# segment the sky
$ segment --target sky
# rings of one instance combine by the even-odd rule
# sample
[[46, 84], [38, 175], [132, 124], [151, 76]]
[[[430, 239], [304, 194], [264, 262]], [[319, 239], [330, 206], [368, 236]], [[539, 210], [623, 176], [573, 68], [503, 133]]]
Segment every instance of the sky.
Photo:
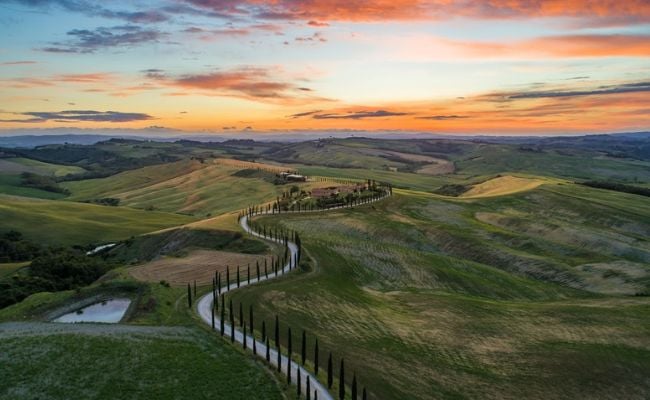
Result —
[[650, 0], [430, 0], [165, 0], [161, 1], [25, 0], [0, 0], [0, 129], [73, 127], [80, 128], [167, 128], [193, 132], [277, 132], [303, 130], [409, 131], [438, 133], [519, 135], [600, 133], [650, 130]]

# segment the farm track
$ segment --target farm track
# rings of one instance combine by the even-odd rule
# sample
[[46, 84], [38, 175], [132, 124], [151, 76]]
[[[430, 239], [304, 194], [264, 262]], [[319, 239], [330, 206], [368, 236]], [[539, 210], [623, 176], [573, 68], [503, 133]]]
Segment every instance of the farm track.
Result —
[[[289, 371], [287, 368], [289, 363], [287, 356], [280, 354], [280, 370], [285, 376], [290, 373], [292, 382], [298, 382], [298, 371], [300, 372], [302, 393], [307, 393], [307, 377], [309, 377], [311, 391], [310, 398], [317, 398], [323, 400], [335, 400], [327, 389], [313, 374], [296, 362], [291, 359]], [[289, 254], [288, 261], [282, 269], [273, 274], [269, 274], [268, 278], [264, 276], [251, 278], [249, 283], [245, 281], [240, 282], [239, 287], [243, 287], [282, 276], [292, 269], [292, 261], [297, 257], [298, 247], [296, 243], [288, 241]], [[255, 340], [256, 355], [264, 359], [267, 351], [266, 344], [256, 339], [249, 334], [245, 334], [235, 327], [234, 332], [234, 340], [243, 345], [245, 340], [248, 349], [252, 349]], [[214, 293], [210, 292], [199, 299], [196, 304], [197, 311], [202, 320], [209, 325], [212, 326], [212, 314], [214, 298]], [[252, 216], [315, 213], [325, 213], [329, 211], [356, 207], [373, 203], [391, 196], [389, 191], [383, 197], [356, 205], [332, 207], [324, 210], [302, 211], [288, 211], [283, 213], [261, 212], [252, 214]], [[272, 242], [283, 243], [281, 239], [275, 239], [256, 232], [249, 225], [249, 216], [245, 215], [240, 220], [240, 225], [245, 232], [253, 236]], [[270, 363], [274, 368], [278, 368], [278, 352], [269, 345]], [[226, 293], [238, 288], [236, 282], [221, 288], [220, 293]], [[224, 336], [230, 338], [231, 325], [224, 320]], [[221, 323], [219, 316], [214, 315], [214, 330], [219, 331]]]

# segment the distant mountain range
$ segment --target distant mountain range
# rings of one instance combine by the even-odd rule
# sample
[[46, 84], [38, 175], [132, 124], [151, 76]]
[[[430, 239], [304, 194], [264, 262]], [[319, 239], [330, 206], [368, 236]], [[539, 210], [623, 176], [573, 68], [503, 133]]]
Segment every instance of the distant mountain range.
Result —
[[584, 140], [588, 138], [603, 139], [610, 137], [619, 140], [639, 140], [650, 139], [650, 132], [639, 132], [585, 135], [521, 136], [463, 135], [439, 134], [422, 132], [398, 131], [383, 131], [379, 132], [346, 130], [322, 131], [293, 131], [279, 132], [231, 131], [224, 133], [185, 132], [171, 129], [154, 127], [145, 129], [95, 129], [63, 128], [31, 130], [25, 129], [19, 129], [0, 131], [0, 147], [14, 148], [19, 147], [29, 148], [51, 144], [75, 144], [88, 145], [114, 138], [125, 138], [145, 141], [150, 140], [171, 142], [179, 140], [190, 140], [204, 142], [221, 142], [234, 139], [243, 139], [270, 142], [295, 142], [325, 138], [337, 138], [360, 137], [379, 139], [448, 139], [481, 141], [495, 143], [527, 143], [552, 142], [556, 140]]

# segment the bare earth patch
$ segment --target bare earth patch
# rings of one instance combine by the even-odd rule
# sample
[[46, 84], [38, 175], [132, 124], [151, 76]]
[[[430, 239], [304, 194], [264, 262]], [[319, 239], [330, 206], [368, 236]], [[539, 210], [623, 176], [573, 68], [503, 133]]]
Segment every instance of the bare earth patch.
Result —
[[173, 286], [183, 286], [190, 282], [196, 281], [198, 285], [207, 285], [211, 284], [215, 271], [225, 271], [227, 266], [231, 268], [231, 282], [235, 281], [234, 267], [241, 266], [241, 280], [247, 279], [246, 265], [251, 264], [251, 276], [255, 276], [255, 263], [259, 262], [263, 267], [265, 255], [256, 255], [210, 250], [194, 250], [185, 257], [180, 258], [174, 257], [166, 257], [131, 269], [129, 273], [136, 279], [149, 282], [157, 282], [164, 280], [168, 282]]

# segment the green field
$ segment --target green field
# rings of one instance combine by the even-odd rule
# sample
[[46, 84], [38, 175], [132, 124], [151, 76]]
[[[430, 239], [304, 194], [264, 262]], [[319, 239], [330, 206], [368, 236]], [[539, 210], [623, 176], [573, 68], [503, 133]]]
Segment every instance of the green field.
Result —
[[619, 297], [623, 295], [650, 293], [650, 209], [642, 197], [582, 188], [572, 185], [549, 185], [516, 195], [472, 200], [450, 200], [424, 194], [398, 195], [369, 207], [320, 215], [265, 217], [259, 221], [298, 230], [312, 260], [311, 272], [300, 272], [281, 280], [249, 288], [233, 294], [235, 301], [255, 305], [259, 317], [270, 321], [276, 313], [286, 325], [318, 334], [322, 351], [332, 350], [336, 357], [345, 357], [347, 371], [354, 371], [375, 399], [417, 398], [613, 398], [624, 392], [626, 398], [642, 398], [650, 389], [644, 371], [650, 368], [650, 328], [644, 323], [650, 316], [650, 302], [647, 297]]
[[192, 221], [191, 217], [175, 214], [152, 211], [145, 211], [122, 207], [112, 207], [65, 201], [52, 201], [10, 196], [0, 194], [0, 218], [3, 230], [16, 230], [22, 232], [30, 240], [46, 245], [66, 245], [102, 243], [126, 239], [131, 236], [182, 224]]
[[248, 206], [272, 200], [287, 187], [272, 184], [273, 174], [260, 172], [255, 172], [247, 176], [235, 175], [243, 171], [239, 168], [216, 164], [211, 161], [204, 163], [192, 160], [168, 164], [152, 166], [121, 173], [107, 178], [70, 182], [63, 184], [73, 193], [69, 200], [88, 200], [111, 197], [120, 199], [120, 204], [136, 208], [153, 208], [157, 210], [182, 213], [205, 217], [242, 209]]
[[201, 399], [283, 399], [281, 390], [270, 374], [258, 363], [242, 355], [221, 339], [196, 328], [166, 327], [111, 326], [90, 324], [52, 324], [38, 323], [18, 324], [0, 324], [0, 393], [0, 398], [23, 399], [45, 398], [52, 399], [89, 398], [98, 399], [130, 399], [145, 398], [168, 399], [188, 398]]

